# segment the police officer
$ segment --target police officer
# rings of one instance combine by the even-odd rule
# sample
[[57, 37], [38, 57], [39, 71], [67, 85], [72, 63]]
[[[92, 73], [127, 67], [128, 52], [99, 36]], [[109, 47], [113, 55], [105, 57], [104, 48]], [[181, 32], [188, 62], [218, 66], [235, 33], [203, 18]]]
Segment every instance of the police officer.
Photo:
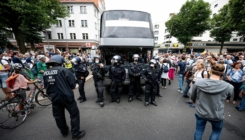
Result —
[[[162, 72], [160, 66], [159, 61], [159, 57], [157, 54], [154, 58], [156, 61], [156, 68], [158, 69], [159, 73], [160, 76]], [[157, 91], [156, 96], [161, 97], [163, 96], [160, 94], [160, 80], [159, 83], [157, 85]]]
[[128, 102], [131, 102], [133, 99], [134, 89], [136, 92], [136, 97], [139, 101], [143, 101], [142, 100], [140, 96], [140, 78], [141, 74], [139, 73], [141, 73], [143, 69], [142, 64], [138, 62], [139, 58], [139, 55], [138, 54], [134, 54], [132, 58], [133, 60], [134, 61], [130, 63], [129, 66], [128, 72], [130, 80], [129, 91], [129, 97]]
[[86, 66], [83, 62], [80, 57], [76, 57], [71, 60], [74, 65], [76, 78], [77, 78], [77, 81], [79, 85], [79, 89], [80, 97], [76, 100], [80, 100], [80, 104], [81, 103], [86, 101], [86, 98], [84, 88], [86, 78], [89, 74], [89, 73]]
[[96, 55], [95, 57], [94, 55], [94, 63], [91, 67], [92, 73], [93, 74], [94, 84], [96, 89], [97, 95], [97, 99], [96, 103], [100, 103], [100, 106], [103, 107], [104, 107], [103, 90], [104, 92], [103, 82], [105, 75], [108, 72], [107, 67], [106, 69], [102, 63], [100, 56]]
[[76, 85], [76, 81], [74, 76], [71, 76], [72, 74], [69, 70], [61, 66], [64, 62], [64, 58], [62, 56], [58, 55], [53, 55], [48, 63], [46, 64], [53, 67], [49, 69], [44, 72], [43, 76], [44, 82], [44, 86], [46, 89], [46, 91], [51, 98], [53, 111], [53, 115], [55, 119], [57, 125], [63, 137], [67, 137], [69, 132], [69, 129], [66, 123], [65, 112], [66, 108], [70, 115], [71, 127], [72, 138], [74, 139], [78, 139], [84, 136], [85, 135], [85, 131], [80, 131], [80, 123], [79, 110], [77, 106], [76, 102], [74, 98], [74, 94], [73, 89], [74, 89]]
[[151, 61], [150, 59], [150, 64], [148, 68], [144, 70], [143, 70], [141, 74], [142, 76], [145, 80], [146, 81], [145, 86], [145, 106], [148, 106], [149, 104], [149, 99], [151, 96], [151, 101], [150, 103], [156, 106], [157, 106], [156, 102], [155, 101], [155, 97], [157, 93], [157, 90], [158, 86], [157, 86], [160, 80], [159, 70], [156, 65], [156, 60], [152, 59]]
[[120, 96], [122, 92], [123, 88], [123, 86], [126, 76], [126, 71], [124, 65], [122, 64], [122, 60], [120, 56], [119, 55], [115, 55], [113, 58], [114, 60], [114, 64], [115, 65], [111, 66], [110, 74], [112, 79], [111, 90], [110, 88], [111, 94], [112, 99], [111, 102], [115, 102], [120, 103]]

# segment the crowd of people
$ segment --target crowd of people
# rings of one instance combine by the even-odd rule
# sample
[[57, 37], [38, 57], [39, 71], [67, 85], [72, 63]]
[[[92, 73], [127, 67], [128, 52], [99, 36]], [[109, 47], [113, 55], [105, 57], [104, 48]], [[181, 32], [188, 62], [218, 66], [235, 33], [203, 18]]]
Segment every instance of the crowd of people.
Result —
[[[225, 53], [220, 55], [211, 53], [179, 54], [173, 54], [169, 53], [161, 54], [156, 54], [151, 58], [142, 61], [142, 55], [134, 54], [128, 68], [128, 73], [130, 81], [128, 96], [128, 102], [132, 102], [135, 94], [137, 100], [142, 101], [140, 91], [140, 80], [145, 79], [145, 100], [144, 104], [146, 107], [150, 104], [157, 106], [155, 99], [156, 96], [161, 97], [160, 88], [165, 89], [171, 85], [171, 81], [177, 76], [179, 85], [178, 90], [185, 98], [190, 98], [186, 103], [191, 107], [196, 109], [196, 116], [197, 122], [209, 122], [218, 129], [212, 133], [211, 137], [219, 139], [222, 128], [224, 109], [224, 102], [229, 103], [234, 92], [234, 96], [232, 102], [235, 105], [239, 99], [242, 99], [241, 103], [235, 108], [240, 111], [245, 110], [245, 86], [243, 83], [245, 79], [245, 68], [244, 51], [231, 54]], [[69, 129], [64, 120], [65, 116], [60, 110], [67, 109], [71, 116], [72, 134], [73, 138], [79, 138], [85, 135], [85, 131], [79, 131], [79, 112], [74, 97], [73, 90], [78, 82], [80, 95], [78, 99], [81, 104], [86, 101], [85, 89], [84, 91], [86, 78], [89, 74], [88, 66], [91, 66], [91, 73], [93, 77], [97, 98], [96, 102], [102, 107], [104, 107], [104, 99], [103, 92], [104, 90], [103, 81], [107, 72], [111, 80], [110, 95], [111, 93], [111, 103], [115, 102], [120, 103], [120, 99], [126, 76], [126, 72], [121, 55], [114, 55], [109, 66], [104, 66], [103, 61], [99, 55], [97, 55], [91, 58], [90, 54], [85, 54], [79, 53], [75, 54], [63, 53], [58, 50], [57, 55], [52, 51], [44, 54], [40, 54], [36, 52], [32, 54], [29, 53], [21, 54], [17, 52], [4, 53], [0, 52], [1, 63], [0, 66], [0, 73], [1, 87], [7, 98], [12, 98], [11, 89], [7, 86], [6, 81], [9, 76], [13, 76], [17, 74], [21, 74], [21, 80], [16, 80], [15, 88], [18, 88], [18, 86], [27, 88], [28, 84], [32, 84], [36, 76], [41, 82], [39, 86], [42, 88], [44, 87], [52, 100], [53, 110], [53, 115], [60, 130], [63, 136], [66, 137]], [[202, 135], [204, 131], [203, 127], [206, 123], [197, 124], [195, 138], [199, 139]], [[144, 69], [141, 62], [148, 62], [148, 66]]]

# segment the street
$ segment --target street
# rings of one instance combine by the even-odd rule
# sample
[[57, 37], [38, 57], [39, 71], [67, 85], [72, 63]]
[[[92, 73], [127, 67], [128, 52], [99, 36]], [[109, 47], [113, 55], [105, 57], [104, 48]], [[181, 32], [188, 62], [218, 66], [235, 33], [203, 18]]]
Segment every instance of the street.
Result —
[[[193, 139], [195, 128], [195, 109], [191, 108], [185, 102], [189, 100], [183, 97], [177, 90], [179, 84], [176, 78], [172, 83], [172, 85], [167, 87], [167, 89], [161, 89], [161, 93], [164, 97], [156, 97], [157, 107], [150, 105], [146, 108], [143, 101], [141, 102], [135, 99], [130, 103], [128, 103], [128, 98], [126, 92], [122, 95], [120, 104], [114, 103], [109, 103], [110, 97], [108, 93], [105, 93], [105, 107], [101, 108], [98, 104], [95, 103], [96, 99], [96, 93], [94, 87], [93, 79], [89, 79], [85, 85], [85, 92], [87, 97], [87, 101], [83, 103], [77, 103], [80, 110], [80, 129], [86, 131], [86, 135], [81, 139], [86, 140], [189, 140]], [[71, 133], [67, 138], [63, 138], [58, 129], [53, 118], [51, 106], [43, 107], [37, 105], [36, 110], [35, 108], [22, 125], [12, 130], [0, 129], [0, 140], [54, 140], [71, 139]], [[225, 116], [224, 125], [221, 138], [223, 140], [245, 140], [245, 111], [239, 113], [235, 108], [236, 105], [230, 104], [225, 105]], [[208, 139], [212, 129], [210, 124], [208, 122], [203, 138], [204, 140]], [[70, 125], [68, 112], [66, 112], [66, 118], [70, 129]], [[78, 96], [78, 89], [75, 90], [76, 99]], [[142, 92], [142, 100], [144, 96]]]

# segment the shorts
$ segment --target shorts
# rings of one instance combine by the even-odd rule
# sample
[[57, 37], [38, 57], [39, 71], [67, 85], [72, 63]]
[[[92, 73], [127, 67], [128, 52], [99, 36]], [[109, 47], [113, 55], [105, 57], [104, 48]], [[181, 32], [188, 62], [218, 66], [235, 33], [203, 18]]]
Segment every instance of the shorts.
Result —
[[38, 79], [41, 81], [39, 85], [43, 86], [44, 85], [43, 76], [38, 76]]
[[3, 88], [8, 88], [7, 83], [6, 85], [6, 81], [8, 78], [8, 74], [3, 74], [5, 75], [0, 75], [0, 81], [1, 79], [0, 83], [0, 87]]

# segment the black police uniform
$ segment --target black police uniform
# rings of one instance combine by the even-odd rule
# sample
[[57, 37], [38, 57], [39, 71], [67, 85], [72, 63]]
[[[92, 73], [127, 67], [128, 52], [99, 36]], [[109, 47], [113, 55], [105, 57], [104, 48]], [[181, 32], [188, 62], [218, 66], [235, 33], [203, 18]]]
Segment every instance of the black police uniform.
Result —
[[145, 82], [145, 102], [149, 102], [149, 98], [151, 95], [151, 102], [154, 102], [155, 101], [155, 97], [157, 93], [157, 89], [159, 84], [158, 83], [160, 79], [159, 70], [160, 69], [156, 68], [154, 69], [149, 66], [147, 69], [143, 70], [141, 74], [142, 76], [146, 81]]
[[[160, 94], [160, 84], [159, 86], [160, 82], [160, 79], [158, 84], [157, 82], [157, 91], [156, 95], [160, 97], [162, 97]], [[158, 75], [161, 75], [162, 73], [161, 68], [159, 63], [157, 61], [156, 65], [156, 69], [158, 69], [159, 73]]]
[[[75, 74], [79, 85], [79, 91], [80, 95], [79, 99], [82, 101], [86, 101], [86, 98], [84, 88], [85, 83], [86, 79], [86, 78], [89, 74], [89, 73], [85, 64], [81, 63], [78, 64], [74, 66], [75, 70]], [[84, 77], [84, 79], [81, 79], [81, 77]]]
[[139, 100], [140, 98], [140, 79], [141, 73], [143, 69], [142, 64], [140, 63], [135, 64], [134, 62], [131, 62], [129, 66], [128, 72], [130, 80], [129, 91], [129, 98], [133, 98], [134, 90], [136, 94], [136, 96]]
[[56, 123], [58, 127], [63, 135], [67, 135], [68, 133], [68, 127], [66, 123], [65, 113], [65, 109], [67, 109], [70, 115], [71, 125], [71, 131], [73, 138], [74, 138], [79, 135], [80, 131], [80, 124], [79, 109], [78, 109], [76, 101], [74, 99], [74, 92], [72, 91], [75, 87], [76, 86], [76, 82], [75, 78], [69, 70], [63, 67], [59, 66], [54, 66], [51, 68], [44, 72], [43, 76], [44, 82], [44, 86], [46, 89], [47, 93], [51, 98], [53, 110], [53, 115], [56, 121]]
[[104, 101], [103, 96], [103, 91], [104, 89], [103, 82], [105, 75], [108, 71], [107, 68], [103, 67], [102, 69], [99, 65], [100, 64], [93, 64], [91, 67], [92, 72], [93, 74], [94, 84], [96, 89], [97, 95], [97, 102], [102, 102]]
[[[120, 102], [120, 96], [122, 92], [123, 88], [123, 86], [126, 76], [126, 72], [125, 68], [123, 64], [118, 64], [120, 65], [112, 65], [110, 71], [110, 75], [112, 79], [112, 82], [110, 90], [111, 92], [112, 102], [116, 101], [117, 99], [117, 102]], [[115, 64], [117, 64], [116, 62]]]

